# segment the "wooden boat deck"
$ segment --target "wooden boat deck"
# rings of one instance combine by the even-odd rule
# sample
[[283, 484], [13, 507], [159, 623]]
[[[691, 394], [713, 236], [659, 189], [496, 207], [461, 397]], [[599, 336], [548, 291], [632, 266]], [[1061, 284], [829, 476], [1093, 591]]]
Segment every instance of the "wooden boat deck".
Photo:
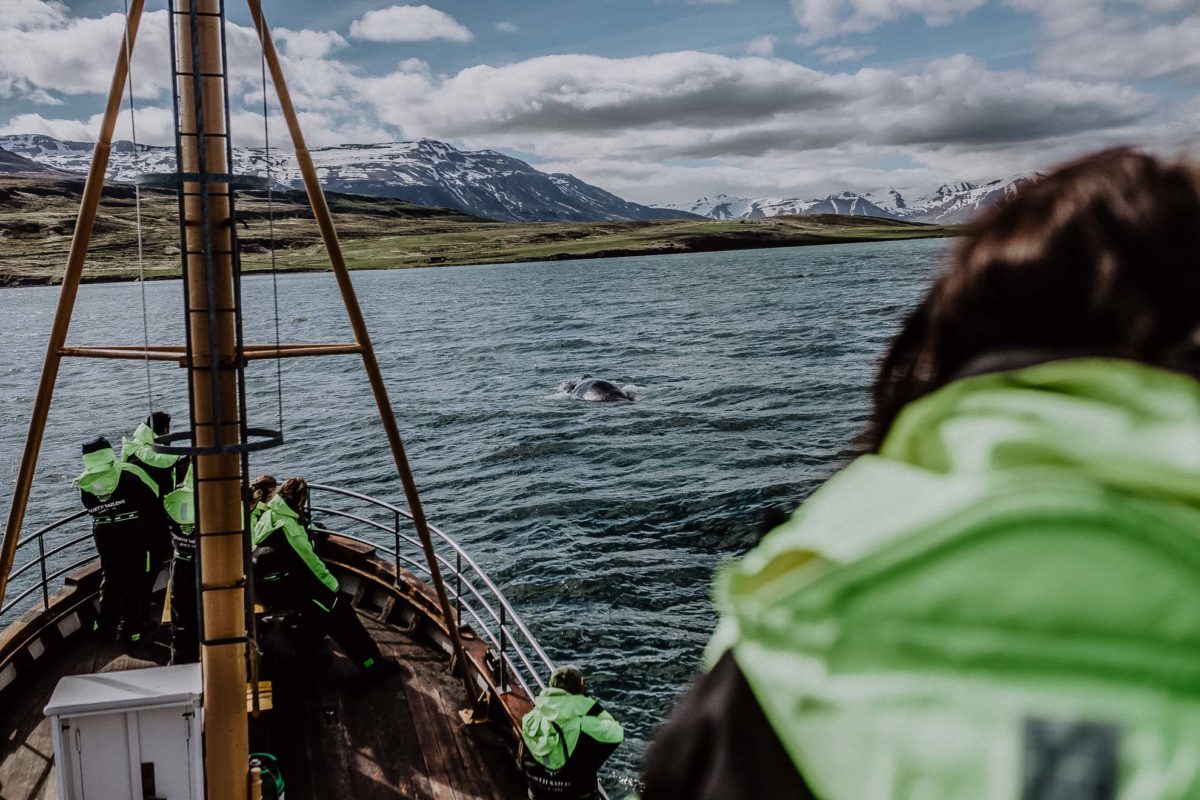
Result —
[[[255, 746], [278, 755], [289, 798], [376, 800], [415, 798], [422, 800], [515, 800], [526, 795], [511, 749], [493, 725], [464, 726], [457, 711], [466, 705], [461, 685], [448, 671], [444, 654], [396, 628], [364, 616], [364, 621], [384, 652], [401, 666], [399, 673], [363, 683], [352, 664], [333, 646], [331, 658], [274, 676], [274, 708], [254, 722]], [[167, 653], [160, 643], [143, 642], [127, 653], [119, 645], [76, 639], [70, 648], [40, 667], [38, 675], [0, 715], [0, 797], [4, 800], [51, 800], [57, 796], [50, 727], [42, 711], [60, 677], [65, 675], [139, 668], [159, 664]]]

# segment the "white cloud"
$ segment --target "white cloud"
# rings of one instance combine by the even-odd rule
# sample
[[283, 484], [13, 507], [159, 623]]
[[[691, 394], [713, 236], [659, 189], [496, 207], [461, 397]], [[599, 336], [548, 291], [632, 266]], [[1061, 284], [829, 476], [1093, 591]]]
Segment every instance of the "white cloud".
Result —
[[945, 24], [984, 5], [988, 0], [791, 0], [792, 11], [805, 31], [805, 41], [814, 41], [838, 34], [867, 32], [884, 23], [913, 15], [923, 17], [929, 25]]
[[67, 19], [67, 10], [65, 5], [57, 0], [5, 0], [4, 13], [2, 22], [4, 26], [22, 30], [59, 25]]
[[519, 27], [515, 22], [505, 20], [507, 21], [503, 21], [497, 22], [494, 27], [499, 32], [509, 34], [515, 33], [519, 31]]
[[945, 142], [968, 146], [1041, 138], [1122, 124], [1147, 112], [1148, 97], [1126, 86], [1037, 77], [1023, 72], [992, 72], [963, 55], [932, 63], [915, 73], [866, 68], [855, 73], [824, 73], [782, 59], [736, 58], [685, 51], [619, 59], [574, 55], [539, 57], [503, 67], [476, 66], [443, 78], [423, 70], [401, 70], [381, 79], [367, 79], [367, 96], [374, 98], [381, 118], [413, 135], [490, 139], [551, 157], [562, 152], [595, 148], [614, 153], [697, 157], [797, 151], [854, 141], [893, 144]]
[[353, 22], [350, 28], [350, 35], [355, 38], [379, 42], [407, 42], [443, 39], [458, 42], [470, 42], [474, 35], [450, 15], [426, 5], [396, 5], [386, 8], [369, 11], [360, 19]]
[[273, 38], [281, 45], [285, 54], [291, 57], [321, 59], [348, 46], [347, 40], [336, 31], [294, 30], [283, 28], [277, 28], [272, 31]]
[[[1038, 64], [1044, 69], [1058, 74], [1105, 79], [1148, 79], [1169, 76], [1200, 80], [1200, 15], [1195, 14], [1195, 0], [1056, 0], [1049, 2], [1030, 0], [1009, 0], [1009, 5], [1039, 15], [1043, 32], [1043, 45]], [[1193, 12], [1179, 16], [1185, 9]]]
[[824, 63], [840, 63], [854, 61], [859, 61], [875, 52], [874, 46], [836, 46], [818, 47], [814, 51]]
[[746, 46], [746, 53], [753, 56], [768, 57], [773, 55], [776, 42], [776, 37], [772, 35], [764, 35], [754, 39]]

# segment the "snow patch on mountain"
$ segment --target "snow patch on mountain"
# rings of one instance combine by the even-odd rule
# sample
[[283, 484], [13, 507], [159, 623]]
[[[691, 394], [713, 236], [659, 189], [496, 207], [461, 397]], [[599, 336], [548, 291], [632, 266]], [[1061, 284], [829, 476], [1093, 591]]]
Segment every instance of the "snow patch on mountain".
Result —
[[[463, 151], [441, 141], [427, 140], [361, 145], [348, 144], [310, 150], [316, 169], [326, 189], [346, 193], [399, 198], [421, 205], [456, 209], [474, 215], [504, 221], [579, 221], [663, 219], [682, 216], [678, 212], [648, 207], [627, 201], [570, 175], [543, 173], [522, 160], [491, 150]], [[90, 143], [64, 141], [41, 135], [0, 135], [0, 147], [51, 167], [77, 173], [87, 172], [94, 146]], [[133, 144], [123, 141], [114, 143], [108, 171], [109, 181], [130, 182], [140, 173], [174, 171], [175, 148]], [[298, 163], [291, 151], [238, 148], [233, 151], [234, 173], [268, 176], [280, 187], [299, 188], [302, 184]]]
[[1033, 172], [979, 182], [962, 181], [943, 184], [931, 192], [916, 195], [910, 200], [902, 190], [892, 187], [862, 193], [847, 191], [812, 199], [790, 198], [749, 198], [720, 194], [681, 204], [659, 204], [661, 208], [686, 211], [715, 219], [731, 220], [790, 215], [833, 214], [874, 217], [943, 224], [959, 224], [967, 221], [980, 212], [1011, 196], [1022, 187], [1040, 178], [1040, 173]]

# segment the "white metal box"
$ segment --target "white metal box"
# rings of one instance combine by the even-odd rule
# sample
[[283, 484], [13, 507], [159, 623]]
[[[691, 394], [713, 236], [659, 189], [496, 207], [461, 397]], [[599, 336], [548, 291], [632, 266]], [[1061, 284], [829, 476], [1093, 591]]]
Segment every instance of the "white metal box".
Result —
[[175, 666], [65, 677], [59, 682], [44, 712], [51, 722], [60, 800], [204, 800], [201, 702], [202, 684], [200, 664]]

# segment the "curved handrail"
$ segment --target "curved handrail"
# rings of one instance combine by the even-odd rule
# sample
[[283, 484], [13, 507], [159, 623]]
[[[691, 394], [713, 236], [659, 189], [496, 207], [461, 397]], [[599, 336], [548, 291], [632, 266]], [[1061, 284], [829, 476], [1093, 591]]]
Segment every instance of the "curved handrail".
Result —
[[[447, 574], [447, 588], [461, 616], [465, 610], [479, 630], [496, 651], [501, 663], [527, 692], [546, 687], [545, 680], [555, 665], [501, 590], [459, 543], [431, 524], [429, 530], [454, 553], [452, 557], [436, 552], [437, 560]], [[50, 595], [58, 589], [51, 583], [96, 557], [90, 533], [82, 531], [65, 539], [52, 536], [55, 532], [87, 517], [87, 510], [79, 510], [43, 526], [18, 542], [18, 553], [36, 548], [37, 553], [14, 567], [10, 577], [19, 591], [0, 608], [0, 624], [8, 624], [14, 612], [24, 613], [32, 606], [26, 601], [40, 590], [42, 608], [48, 608]], [[337, 531], [332, 531], [375, 548], [399, 566], [401, 562], [427, 577], [429, 573], [418, 539], [399, 530], [399, 518], [413, 519], [408, 509], [359, 492], [325, 484], [310, 483], [311, 491], [347, 498], [392, 515], [395, 524], [389, 526], [363, 514], [315, 505], [312, 510], [363, 525], [373, 531], [393, 538], [393, 547]], [[38, 577], [27, 585], [20, 579], [35, 570]], [[408, 545], [415, 554], [401, 553], [401, 545]], [[56, 569], [63, 562], [70, 564], [64, 569]]]
[[[552, 671], [554, 664], [504, 595], [488, 576], [457, 542], [435, 526], [429, 525], [430, 531], [439, 537], [464, 560], [474, 574], [478, 575], [487, 587], [494, 595], [511, 618], [513, 623], [529, 641], [535, 652], [547, 668]], [[411, 521], [413, 516], [408, 510], [354, 491], [320, 484], [310, 483], [309, 488], [353, 498], [402, 515]]]
[[[445, 625], [461, 624], [464, 610], [498, 657], [501, 673], [498, 679], [502, 692], [509, 674], [532, 700], [536, 690], [546, 688], [546, 678], [556, 666], [497, 585], [459, 543], [432, 524], [428, 529], [455, 554], [452, 560], [436, 550], [434, 555], [445, 570], [447, 589], [458, 611], [458, 620], [445, 620]], [[49, 610], [51, 594], [61, 587], [51, 585], [97, 558], [90, 530], [66, 538], [51, 535], [89, 515], [82, 509], [45, 525], [17, 542], [16, 552], [36, 549], [36, 554], [14, 567], [9, 577], [18, 579], [37, 568], [37, 579], [26, 585], [18, 580], [12, 588], [21, 590], [0, 608], [0, 626], [8, 626], [17, 616], [38, 607], [27, 600], [40, 590], [40, 606]], [[398, 578], [401, 561], [419, 574], [430, 575], [420, 541], [400, 531], [400, 517], [413, 521], [410, 510], [356, 491], [310, 482], [309, 490], [351, 499], [392, 515], [392, 527], [359, 513], [312, 505], [311, 510], [359, 524], [393, 538], [393, 547], [349, 534], [316, 526], [320, 529], [371, 547], [394, 560]], [[401, 542], [411, 547], [415, 554], [401, 552]]]
[[[448, 573], [453, 571], [455, 587], [465, 582], [466, 589], [474, 596], [482, 611], [492, 618], [498, 630], [494, 632], [481, 620], [460, 588], [453, 590], [455, 602], [469, 611], [496, 647], [500, 661], [518, 677], [523, 672], [540, 689], [546, 685], [542, 672], [535, 666], [535, 659], [540, 661], [547, 677], [554, 669], [553, 662], [500, 589], [456, 541], [435, 526], [429, 525], [429, 530], [452, 550], [456, 557], [454, 563], [438, 552], [435, 557]], [[399, 517], [412, 521], [412, 514], [405, 508], [355, 491], [317, 483], [309, 483], [310, 494], [321, 492], [351, 499], [390, 513], [396, 523], [392, 528], [362, 515], [310, 503], [310, 510], [351, 520], [393, 537], [394, 549], [373, 541], [363, 541], [395, 559], [400, 559], [399, 546], [402, 541], [418, 549], [421, 543], [399, 530]], [[519, 633], [519, 637], [509, 637], [509, 624]], [[531, 683], [523, 679], [518, 682], [529, 692]], [[447, 589], [451, 591], [449, 574], [446, 575]], [[483, 585], [484, 591], [475, 586], [474, 579]], [[422, 566], [420, 571], [428, 575], [428, 566]], [[507, 652], [508, 647], [512, 648], [516, 661]], [[485, 597], [484, 590], [492, 596], [492, 603]], [[412, 559], [404, 558], [407, 563], [412, 563]], [[532, 650], [532, 658], [525, 650]]]

